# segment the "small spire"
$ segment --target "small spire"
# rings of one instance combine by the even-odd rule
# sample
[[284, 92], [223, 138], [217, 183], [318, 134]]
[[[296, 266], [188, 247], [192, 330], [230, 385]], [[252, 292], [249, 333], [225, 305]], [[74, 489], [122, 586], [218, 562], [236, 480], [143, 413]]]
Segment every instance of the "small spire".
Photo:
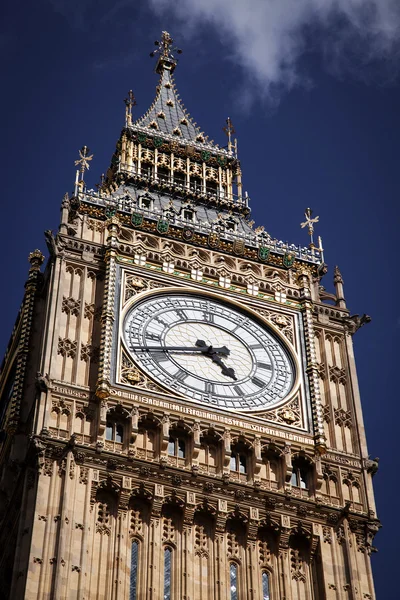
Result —
[[340, 271], [338, 266], [335, 266], [334, 271], [334, 282], [335, 284], [339, 283], [343, 284], [343, 279]]
[[314, 227], [314, 223], [320, 222], [319, 221], [319, 216], [312, 218], [312, 213], [313, 213], [312, 209], [308, 208], [307, 207], [304, 214], [306, 218], [306, 221], [301, 223], [301, 228], [305, 228], [306, 227], [308, 228], [308, 232], [310, 236], [310, 248], [315, 248], [313, 239]]
[[[228, 138], [228, 151], [231, 152], [232, 150], [232, 136], [235, 132], [235, 130], [231, 120], [229, 116], [226, 120], [227, 125], [223, 128], [223, 130], [227, 136]], [[235, 139], [234, 146], [237, 153], [237, 142]]]
[[125, 126], [131, 126], [132, 124], [132, 107], [137, 105], [137, 103], [134, 95], [132, 91], [133, 90], [129, 90], [128, 96], [124, 100], [126, 108], [125, 115]]
[[83, 190], [84, 186], [84, 181], [83, 177], [86, 170], [89, 170], [90, 166], [89, 163], [93, 158], [93, 154], [89, 156], [89, 149], [85, 144], [79, 152], [79, 157], [81, 157], [74, 162], [75, 166], [80, 165], [80, 168], [76, 170], [75, 191], [75, 196], [77, 196], [79, 189]]
[[172, 73], [177, 64], [177, 60], [174, 56], [173, 52], [176, 52], [177, 54], [181, 54], [182, 50], [174, 46], [172, 46], [174, 41], [173, 39], [167, 31], [162, 31], [161, 41], [156, 40], [154, 43], [157, 49], [151, 52], [149, 56], [153, 57], [158, 54], [158, 59], [156, 67], [156, 72], [162, 73], [163, 69], [169, 69]]
[[40, 270], [40, 268], [45, 259], [45, 258], [41, 251], [37, 249], [34, 250], [34, 251], [29, 254], [28, 259], [31, 265], [31, 270]]

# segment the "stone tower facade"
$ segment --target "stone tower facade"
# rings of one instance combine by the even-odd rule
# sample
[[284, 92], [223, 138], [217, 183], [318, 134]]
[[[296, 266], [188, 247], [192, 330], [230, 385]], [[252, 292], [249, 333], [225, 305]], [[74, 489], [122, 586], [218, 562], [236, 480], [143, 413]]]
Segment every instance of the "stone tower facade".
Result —
[[[241, 172], [229, 119], [227, 123], [228, 147], [222, 148], [207, 139], [183, 107], [173, 80], [176, 49], [165, 31], [156, 52], [159, 81], [155, 101], [142, 119], [132, 122], [133, 95], [126, 99], [126, 120], [110, 166], [97, 191], [86, 189], [83, 176], [91, 158], [86, 147], [81, 150], [74, 194], [63, 198], [59, 233], [45, 232], [49, 255], [44, 273], [42, 252], [32, 251], [24, 298], [2, 366], [0, 385], [0, 565], [2, 598], [75, 600], [356, 600], [375, 598], [370, 559], [374, 534], [378, 529], [371, 479], [378, 465], [368, 457], [351, 337], [369, 317], [351, 316], [345, 304], [342, 276], [336, 267], [334, 275], [335, 293], [327, 293], [319, 284], [326, 271], [321, 244], [302, 247], [280, 243], [250, 220], [249, 198], [242, 191]], [[305, 222], [312, 234], [313, 221], [308, 210]]]

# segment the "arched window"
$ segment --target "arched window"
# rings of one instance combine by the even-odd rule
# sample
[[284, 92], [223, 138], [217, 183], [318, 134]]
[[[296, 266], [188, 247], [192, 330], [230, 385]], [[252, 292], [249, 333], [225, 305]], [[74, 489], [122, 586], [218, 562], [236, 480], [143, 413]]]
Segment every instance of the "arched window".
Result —
[[232, 451], [231, 455], [230, 464], [230, 470], [238, 473], [245, 474], [247, 473], [247, 458], [246, 454], [240, 452]]
[[173, 174], [174, 179], [174, 183], [179, 186], [185, 187], [186, 183], [186, 178], [184, 173], [176, 171], [174, 171], [174, 176]]
[[171, 600], [171, 574], [172, 554], [172, 550], [169, 548], [165, 548], [164, 553], [164, 581], [163, 600]]
[[148, 194], [144, 194], [144, 195], [139, 197], [139, 207], [143, 209], [152, 210], [153, 206], [153, 200]]
[[174, 456], [178, 458], [186, 458], [186, 444], [184, 438], [170, 436], [168, 444], [168, 453], [170, 456]]
[[137, 585], [138, 563], [138, 559], [139, 549], [137, 541], [133, 541], [131, 548], [131, 559], [130, 582], [130, 591], [129, 600], [137, 600]]
[[157, 174], [159, 181], [166, 183], [170, 182], [170, 170], [165, 167], [158, 167], [157, 172]]
[[270, 600], [270, 593], [269, 576], [268, 572], [264, 571], [262, 573], [262, 600]]
[[152, 174], [152, 164], [150, 163], [141, 163], [141, 175], [144, 177], [150, 178]]
[[108, 420], [106, 424], [106, 440], [117, 442], [122, 444], [124, 440], [124, 425], [121, 423], [110, 421]]
[[214, 181], [206, 181], [206, 192], [209, 194], [216, 195], [217, 193], [217, 183]]
[[196, 177], [191, 177], [190, 180], [190, 189], [195, 192], [201, 193], [202, 191], [202, 182], [200, 178]]
[[230, 600], [238, 600], [238, 568], [237, 564], [232, 562], [231, 564], [230, 562]]
[[304, 459], [300, 457], [301, 458], [295, 458], [292, 463], [292, 471], [291, 482], [292, 486], [297, 487], [301, 489], [308, 489], [310, 486], [310, 471], [308, 463]]

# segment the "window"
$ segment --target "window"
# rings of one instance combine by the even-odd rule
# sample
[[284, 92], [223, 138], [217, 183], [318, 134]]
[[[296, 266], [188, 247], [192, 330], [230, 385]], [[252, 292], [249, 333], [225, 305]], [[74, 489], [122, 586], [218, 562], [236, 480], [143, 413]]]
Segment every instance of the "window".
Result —
[[177, 438], [170, 436], [168, 446], [168, 455], [173, 456], [180, 458], [185, 458], [186, 454], [186, 447], [185, 440], [181, 438]]
[[158, 179], [162, 182], [168, 183], [170, 180], [170, 174], [169, 169], [168, 169], [164, 167], [158, 167], [157, 173]]
[[172, 552], [170, 548], [166, 548], [164, 551], [164, 589], [163, 600], [171, 600], [171, 561], [172, 563], [171, 556]]
[[194, 211], [190, 209], [184, 209], [183, 212], [183, 218], [187, 220], [193, 221], [194, 219]]
[[141, 175], [145, 177], [151, 177], [152, 173], [152, 165], [149, 163], [142, 163], [141, 166]]
[[135, 541], [133, 541], [131, 549], [131, 560], [130, 583], [130, 591], [129, 600], [137, 600], [137, 585], [138, 563], [138, 543]]
[[238, 600], [237, 578], [237, 572], [238, 568], [236, 564], [231, 562], [230, 567], [230, 600]]
[[262, 596], [262, 600], [270, 600], [269, 581], [269, 575], [265, 570], [262, 574], [262, 591], [263, 595]]
[[184, 187], [186, 182], [186, 179], [184, 173], [179, 172], [175, 171], [174, 174], [174, 183], [177, 185]]
[[231, 455], [230, 465], [230, 469], [231, 471], [235, 471], [239, 473], [246, 474], [247, 472], [247, 458], [245, 454], [237, 452], [232, 452]]
[[152, 209], [153, 202], [152, 197], [144, 195], [146, 196], [141, 196], [139, 199], [139, 204], [140, 208], [148, 209], [148, 210]]
[[218, 193], [217, 192], [217, 183], [212, 181], [207, 181], [206, 184], [206, 189], [207, 193], [214, 194]]
[[195, 177], [191, 177], [190, 184], [190, 189], [195, 192], [202, 192], [202, 183], [200, 178]]
[[124, 426], [120, 423], [113, 422], [111, 421], [107, 421], [106, 426], [106, 440], [113, 441], [120, 443], [123, 443], [124, 433]]
[[293, 463], [293, 467], [291, 479], [291, 485], [303, 489], [308, 489], [308, 470], [307, 466], [305, 462], [300, 460], [294, 460]]

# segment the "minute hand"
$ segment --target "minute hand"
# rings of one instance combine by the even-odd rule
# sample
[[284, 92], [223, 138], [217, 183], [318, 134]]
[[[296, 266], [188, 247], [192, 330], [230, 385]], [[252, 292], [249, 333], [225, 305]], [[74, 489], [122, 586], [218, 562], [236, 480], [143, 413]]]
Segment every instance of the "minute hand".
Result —
[[194, 346], [196, 347], [182, 346], [170, 346], [166, 347], [162, 346], [135, 346], [131, 348], [131, 350], [148, 351], [174, 351], [195, 352], [199, 352], [204, 354], [208, 354], [210, 348], [212, 348], [212, 352], [220, 355], [228, 356], [230, 353], [229, 349], [224, 346], [220, 348], [208, 347], [202, 347]]

